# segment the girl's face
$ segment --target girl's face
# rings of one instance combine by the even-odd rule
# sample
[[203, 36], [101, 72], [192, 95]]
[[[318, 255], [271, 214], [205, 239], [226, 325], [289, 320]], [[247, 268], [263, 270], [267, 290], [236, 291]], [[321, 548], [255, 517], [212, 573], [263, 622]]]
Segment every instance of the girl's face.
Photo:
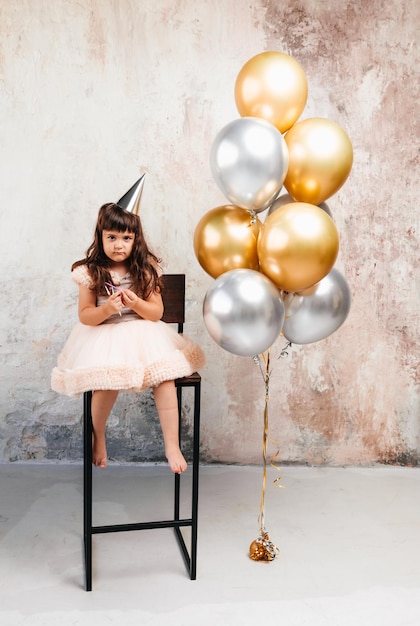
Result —
[[112, 261], [114, 265], [124, 264], [130, 257], [133, 247], [135, 239], [134, 233], [128, 231], [122, 232], [115, 230], [103, 230], [102, 235], [102, 242], [104, 251], [107, 257]]

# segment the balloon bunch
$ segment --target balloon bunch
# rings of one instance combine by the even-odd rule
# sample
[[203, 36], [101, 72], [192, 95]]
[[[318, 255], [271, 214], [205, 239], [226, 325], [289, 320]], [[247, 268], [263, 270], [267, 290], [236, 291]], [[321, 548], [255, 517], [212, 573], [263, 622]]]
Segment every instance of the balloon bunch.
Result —
[[[306, 344], [324, 339], [338, 329], [346, 319], [350, 306], [350, 291], [344, 277], [333, 267], [339, 251], [339, 235], [326, 200], [340, 189], [350, 173], [353, 159], [352, 145], [345, 131], [336, 123], [322, 118], [311, 118], [297, 122], [307, 102], [308, 86], [304, 71], [296, 60], [283, 52], [269, 51], [251, 57], [241, 69], [235, 82], [235, 102], [241, 117], [230, 122], [218, 133], [211, 148], [210, 163], [213, 178], [230, 203], [211, 209], [201, 218], [194, 232], [194, 250], [201, 267], [216, 280], [205, 295], [203, 306], [204, 321], [209, 334], [224, 349], [239, 356], [252, 356], [268, 349], [281, 333], [294, 344]], [[283, 185], [288, 193], [280, 195]], [[259, 218], [266, 211], [264, 222]]]
[[[240, 356], [251, 356], [260, 367], [265, 386], [263, 453], [264, 469], [259, 521], [260, 535], [249, 547], [252, 560], [271, 561], [280, 551], [270, 540], [264, 525], [264, 505], [267, 459], [269, 382], [270, 378], [270, 348], [282, 333], [289, 343], [279, 356], [284, 357], [292, 343], [303, 344], [319, 341], [338, 329], [346, 319], [350, 306], [350, 291], [344, 277], [333, 267], [338, 254], [339, 238], [335, 223], [325, 201], [343, 185], [352, 168], [353, 152], [349, 137], [336, 123], [323, 118], [312, 118], [297, 122], [306, 105], [308, 90], [307, 80], [301, 65], [285, 53], [272, 51], [259, 54], [247, 61], [238, 74], [235, 86], [235, 101], [241, 117], [227, 124], [217, 135], [211, 149], [210, 164], [213, 177], [229, 202], [207, 212], [197, 224], [194, 235], [194, 250], [201, 267], [216, 280], [205, 295], [203, 306], [204, 323], [211, 337], [223, 349]], [[260, 352], [266, 369], [261, 368]], [[283, 185], [288, 193], [280, 195]], [[264, 221], [259, 216], [267, 210]]]

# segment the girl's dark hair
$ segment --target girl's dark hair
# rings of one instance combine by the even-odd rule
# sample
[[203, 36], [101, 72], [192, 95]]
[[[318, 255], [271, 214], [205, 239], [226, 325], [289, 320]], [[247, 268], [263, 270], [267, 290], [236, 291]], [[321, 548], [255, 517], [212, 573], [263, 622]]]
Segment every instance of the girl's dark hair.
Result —
[[128, 269], [133, 281], [132, 288], [135, 293], [146, 300], [154, 291], [162, 291], [162, 280], [157, 272], [161, 260], [150, 250], [145, 240], [141, 223], [139, 216], [128, 212], [115, 203], [107, 203], [100, 208], [94, 235], [94, 240], [87, 250], [85, 258], [73, 263], [72, 270], [81, 265], [86, 265], [92, 282], [92, 290], [99, 295], [106, 293], [105, 282], [112, 283], [110, 272], [111, 261], [104, 252], [101, 233], [105, 230], [115, 230], [119, 232], [127, 231], [135, 236], [132, 252], [128, 260]]

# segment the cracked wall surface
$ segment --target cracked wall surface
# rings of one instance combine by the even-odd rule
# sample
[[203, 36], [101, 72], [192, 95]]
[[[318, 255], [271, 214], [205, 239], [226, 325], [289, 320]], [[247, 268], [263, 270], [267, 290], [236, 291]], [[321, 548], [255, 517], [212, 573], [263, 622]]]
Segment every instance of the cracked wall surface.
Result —
[[[195, 225], [206, 211], [227, 202], [212, 179], [209, 166], [210, 147], [218, 131], [238, 115], [232, 95], [237, 74], [248, 58], [267, 49], [287, 52], [301, 64], [309, 81], [308, 102], [300, 119], [325, 116], [343, 127], [352, 141], [355, 162], [347, 183], [327, 201], [341, 237], [337, 267], [345, 276], [353, 294], [349, 318], [337, 332], [321, 342], [293, 347], [286, 359], [280, 359], [281, 339], [272, 349], [269, 406], [271, 444], [282, 462], [338, 465], [380, 463], [417, 464], [420, 456], [419, 359], [419, 287], [418, 66], [419, 5], [415, 0], [328, 1], [208, 0], [129, 0], [45, 1], [12, 3], [0, 0], [0, 21], [3, 33], [0, 43], [1, 221], [3, 241], [2, 306], [0, 310], [0, 461], [73, 461], [81, 459], [81, 399], [69, 399], [51, 392], [48, 377], [77, 315], [76, 289], [70, 279], [70, 264], [83, 255], [90, 242], [99, 205], [119, 198], [144, 170], [147, 175], [140, 214], [150, 242], [163, 258], [165, 271], [187, 273], [187, 333], [202, 345], [208, 357], [203, 376], [201, 445], [203, 461], [233, 463], [260, 463], [265, 389], [260, 373], [251, 359], [226, 353], [209, 338], [200, 313], [204, 296], [212, 282], [195, 259], [192, 242]], [[108, 438], [110, 457], [120, 461], [162, 461], [161, 433], [151, 393], [140, 396], [121, 394], [109, 421]], [[185, 397], [185, 447], [191, 449], [191, 402]]]

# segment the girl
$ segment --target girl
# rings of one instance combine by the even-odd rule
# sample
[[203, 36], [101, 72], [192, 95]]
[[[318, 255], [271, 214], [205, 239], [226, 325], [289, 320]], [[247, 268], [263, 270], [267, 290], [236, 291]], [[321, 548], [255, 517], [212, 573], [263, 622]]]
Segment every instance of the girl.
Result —
[[72, 331], [58, 359], [58, 363], [52, 373], [51, 384], [54, 391], [73, 396], [92, 389], [93, 462], [96, 467], [105, 468], [107, 463], [105, 433], [107, 420], [120, 390], [140, 392], [152, 387], [162, 429], [166, 456], [172, 472], [181, 473], [188, 467], [179, 447], [178, 432], [178, 410], [174, 379], [189, 375], [204, 364], [204, 354], [198, 346], [161, 321], [163, 306], [161, 292], [163, 288], [158, 259], [149, 248], [144, 238], [140, 218], [113, 203], [107, 203], [100, 208], [93, 242], [88, 249], [85, 258], [74, 263], [72, 267], [72, 277], [79, 287], [78, 313], [80, 322]]

